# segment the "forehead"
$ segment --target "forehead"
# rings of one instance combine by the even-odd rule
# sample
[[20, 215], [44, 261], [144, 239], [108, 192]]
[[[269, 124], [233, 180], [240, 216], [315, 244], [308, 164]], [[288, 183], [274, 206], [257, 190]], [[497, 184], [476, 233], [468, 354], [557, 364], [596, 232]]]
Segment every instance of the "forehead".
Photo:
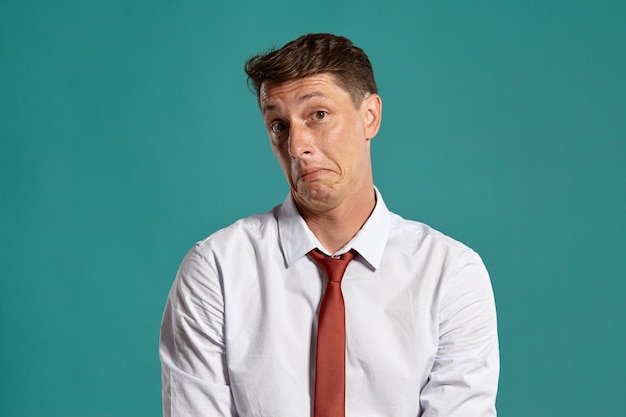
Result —
[[280, 83], [269, 81], [264, 81], [259, 92], [259, 103], [263, 112], [273, 108], [277, 103], [289, 101], [293, 100], [298, 101], [305, 101], [313, 97], [336, 98], [349, 98], [349, 94], [338, 84], [334, 76], [328, 73], [322, 73], [293, 80]]

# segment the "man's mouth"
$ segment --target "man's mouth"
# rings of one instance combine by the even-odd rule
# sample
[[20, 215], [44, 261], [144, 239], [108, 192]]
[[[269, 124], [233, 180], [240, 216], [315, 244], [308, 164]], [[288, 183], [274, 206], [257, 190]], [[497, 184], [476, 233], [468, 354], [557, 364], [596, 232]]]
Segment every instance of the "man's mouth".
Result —
[[304, 182], [312, 181], [322, 175], [326, 170], [322, 168], [316, 167], [311, 167], [313, 168], [308, 168], [304, 169], [299, 172], [298, 180]]

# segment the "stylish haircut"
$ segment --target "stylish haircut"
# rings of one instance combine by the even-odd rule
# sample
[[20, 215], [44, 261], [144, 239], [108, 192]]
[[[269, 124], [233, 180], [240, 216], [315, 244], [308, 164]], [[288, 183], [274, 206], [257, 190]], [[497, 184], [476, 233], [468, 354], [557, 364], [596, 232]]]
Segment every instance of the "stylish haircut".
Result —
[[281, 48], [254, 56], [245, 63], [244, 69], [248, 76], [248, 84], [258, 97], [263, 82], [268, 81], [275, 83], [281, 83], [294, 80], [321, 73], [330, 73], [334, 75], [338, 85], [349, 93], [356, 107], [368, 93], [378, 93], [371, 64], [367, 56], [362, 49], [356, 46], [347, 38], [331, 34], [322, 33], [320, 34], [308, 34], [288, 43]]

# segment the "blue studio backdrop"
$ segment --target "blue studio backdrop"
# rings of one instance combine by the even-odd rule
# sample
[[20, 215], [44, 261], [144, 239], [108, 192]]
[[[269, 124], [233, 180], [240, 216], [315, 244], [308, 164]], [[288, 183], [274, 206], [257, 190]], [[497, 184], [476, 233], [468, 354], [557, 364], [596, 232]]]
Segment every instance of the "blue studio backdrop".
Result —
[[243, 63], [250, 56], [309, 32], [331, 32], [347, 36], [366, 51], [372, 60], [384, 105], [383, 127], [373, 143], [375, 181], [390, 208], [405, 217], [423, 221], [478, 250], [490, 271], [498, 307], [502, 365], [498, 407], [500, 415], [510, 417], [621, 415], [626, 382], [626, 319], [624, 270], [626, 219], [626, 3], [622, 1], [382, 1], [320, 0], [315, 2], [190, 0], [28, 1], [0, 0], [0, 417], [128, 417], [160, 415], [160, 367], [157, 352], [159, 325], [166, 296], [182, 257], [196, 241], [242, 217], [267, 210], [284, 200], [288, 188], [270, 149], [255, 100], [246, 85]]

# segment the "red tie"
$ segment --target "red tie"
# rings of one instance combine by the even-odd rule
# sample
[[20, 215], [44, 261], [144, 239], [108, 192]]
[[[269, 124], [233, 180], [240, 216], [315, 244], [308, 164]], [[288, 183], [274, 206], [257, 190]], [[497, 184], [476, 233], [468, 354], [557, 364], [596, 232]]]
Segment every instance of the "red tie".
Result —
[[341, 281], [348, 264], [355, 254], [349, 252], [337, 258], [328, 257], [316, 249], [308, 253], [328, 277], [328, 283], [321, 302], [319, 314], [318, 326], [314, 402], [314, 417], [345, 417], [345, 360], [346, 350], [344, 302], [341, 289]]

